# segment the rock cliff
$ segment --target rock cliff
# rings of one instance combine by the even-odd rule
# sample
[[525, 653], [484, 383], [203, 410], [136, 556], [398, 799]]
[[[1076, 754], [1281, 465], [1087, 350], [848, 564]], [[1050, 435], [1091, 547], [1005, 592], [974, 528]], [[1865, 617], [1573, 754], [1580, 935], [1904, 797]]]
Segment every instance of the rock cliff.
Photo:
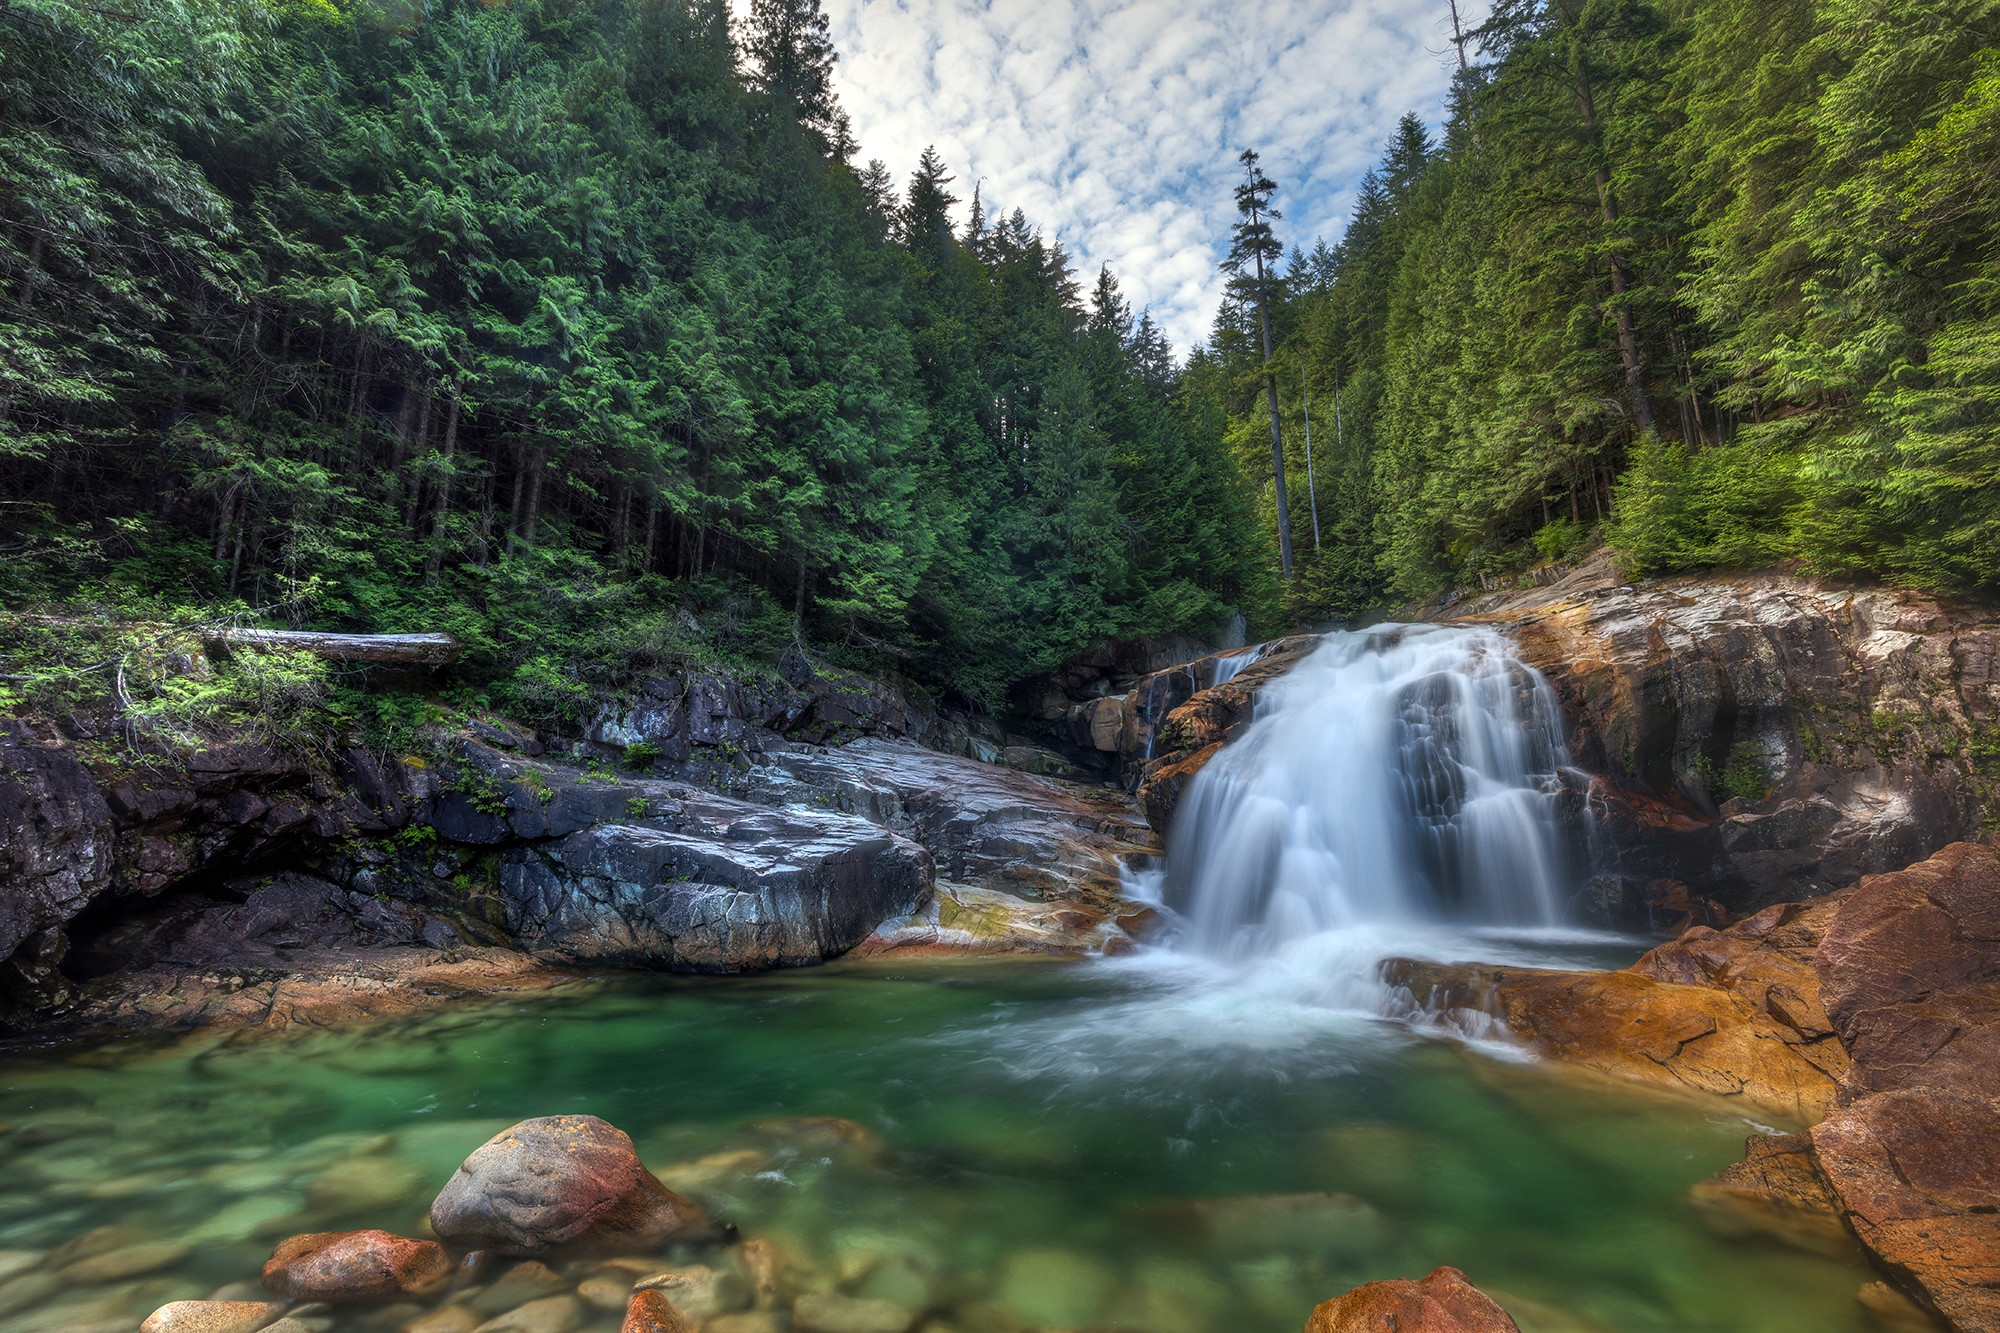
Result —
[[[1122, 793], [1063, 783], [991, 762], [1013, 752], [980, 739], [998, 727], [938, 711], [892, 687], [797, 660], [779, 680], [743, 681], [710, 670], [644, 681], [605, 702], [579, 736], [536, 733], [493, 716], [445, 712], [404, 756], [321, 739], [286, 750], [218, 735], [203, 748], [126, 750], [111, 719], [69, 718], [62, 727], [18, 721], [0, 727], [0, 1008], [15, 1022], [278, 1022], [323, 1008], [329, 1017], [392, 1011], [431, 996], [549, 984], [558, 969], [596, 964], [729, 971], [816, 962], [848, 952], [888, 925], [872, 952], [911, 942], [911, 928], [940, 913], [981, 927], [930, 935], [976, 951], [1097, 952], [1130, 946], [1119, 895], [1120, 859], [1156, 849]], [[1026, 745], [1024, 767], [1061, 763]]]

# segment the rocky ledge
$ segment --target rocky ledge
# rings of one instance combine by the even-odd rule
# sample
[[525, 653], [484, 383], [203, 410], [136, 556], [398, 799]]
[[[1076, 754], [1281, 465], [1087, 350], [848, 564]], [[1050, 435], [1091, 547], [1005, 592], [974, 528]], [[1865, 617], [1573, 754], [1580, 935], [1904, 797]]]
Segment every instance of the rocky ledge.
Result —
[[1858, 1244], [1902, 1289], [1964, 1333], [2000, 1331], [2000, 850], [1959, 842], [1902, 871], [1864, 877], [1852, 888], [1801, 903], [1773, 905], [1725, 930], [1694, 927], [1623, 972], [1575, 973], [1397, 961], [1384, 970], [1412, 1008], [1458, 1028], [1516, 1039], [1545, 1057], [1679, 1091], [1728, 1097], [1760, 1114], [1783, 1117], [1803, 1132], [1752, 1139], [1746, 1161], [1696, 1189], [1695, 1203], [1716, 1226], [1732, 1234], [1756, 1232], [1816, 1250]]
[[965, 719], [946, 725], [896, 694], [849, 677], [758, 687], [698, 673], [685, 681], [648, 681], [638, 702], [611, 705], [584, 739], [552, 737], [477, 713], [429, 727], [417, 755], [293, 752], [218, 737], [206, 748], [124, 754], [103, 739], [112, 724], [73, 719], [63, 727], [5, 723], [0, 738], [0, 1022], [44, 1028], [102, 1024], [327, 1022], [442, 1003], [461, 995], [543, 987], [599, 965], [724, 972], [822, 962], [851, 952], [1100, 953], [1126, 949], [1154, 918], [1120, 896], [1124, 862], [1157, 853], [1157, 844], [1123, 792], [1055, 779], [915, 743], [968, 746]]

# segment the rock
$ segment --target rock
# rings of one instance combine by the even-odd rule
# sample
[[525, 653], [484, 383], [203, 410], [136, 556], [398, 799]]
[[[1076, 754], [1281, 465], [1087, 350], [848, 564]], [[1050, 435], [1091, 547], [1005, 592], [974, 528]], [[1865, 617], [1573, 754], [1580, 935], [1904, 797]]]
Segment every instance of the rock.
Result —
[[597, 1249], [647, 1251], [700, 1231], [706, 1222], [697, 1206], [669, 1191], [641, 1165], [627, 1135], [595, 1116], [557, 1116], [527, 1120], [494, 1137], [468, 1157], [437, 1197], [430, 1214], [433, 1229], [447, 1243], [519, 1256], [553, 1255]]
[[284, 1303], [249, 1301], [207, 1301], [188, 1300], [171, 1302], [154, 1311], [141, 1325], [140, 1333], [254, 1333], [279, 1319], [288, 1308]]
[[33, 1250], [0, 1250], [0, 1283], [8, 1280], [21, 1273], [29, 1271], [42, 1263], [45, 1257], [44, 1252]]
[[1924, 1086], [1983, 1096], [2000, 1095], [2000, 856], [1992, 847], [1959, 842], [1900, 872], [1867, 877], [1842, 904], [1817, 951], [1816, 965], [1826, 1012], [1854, 1058], [1850, 1083], [1856, 1093]]
[[531, 848], [512, 848], [503, 859], [501, 878], [509, 929], [529, 943], [587, 961], [722, 972], [814, 963], [850, 950], [885, 918], [908, 910], [930, 889], [931, 860], [922, 847], [860, 819], [805, 810], [773, 810], [712, 798], [685, 804], [676, 829], [604, 824], [569, 836], [550, 856]]
[[1121, 793], [1060, 784], [1003, 767], [875, 737], [848, 743], [828, 753], [799, 752], [774, 756], [748, 776], [752, 795], [775, 804], [812, 801], [867, 818], [915, 840], [931, 853], [938, 878], [976, 888], [1029, 897], [1114, 901], [1118, 894], [1121, 857], [1158, 851], [1155, 839]]
[[657, 1290], [666, 1296], [671, 1304], [693, 1323], [700, 1324], [717, 1314], [742, 1308], [750, 1303], [742, 1283], [734, 1274], [718, 1271], [706, 1265], [693, 1265], [688, 1267], [653, 1273], [632, 1284], [632, 1290]]
[[1878, 1281], [1864, 1284], [1857, 1294], [1857, 1301], [1883, 1333], [1940, 1333], [1940, 1324], [1933, 1314], [1887, 1283]]
[[584, 1316], [584, 1306], [575, 1296], [564, 1294], [533, 1300], [477, 1326], [474, 1333], [569, 1333], [580, 1325]]
[[[1479, 599], [1452, 614], [1505, 629], [1552, 685], [1564, 710], [1574, 762], [1598, 776], [1594, 807], [1626, 873], [1698, 884], [1736, 913], [1851, 883], [1862, 874], [1894, 870], [1978, 829], [1983, 781], [1977, 770], [1982, 736], [2000, 713], [2000, 635], [1990, 609], [1975, 603], [1948, 605], [1919, 593], [1844, 585], [1772, 573], [1663, 579], [1624, 596], [1607, 551], [1546, 588]], [[1690, 817], [1677, 825], [1625, 818], [1649, 802], [1664, 803]], [[1621, 789], [1641, 799], [1636, 807], [1615, 796]]]
[[587, 1305], [596, 1310], [611, 1312], [623, 1311], [627, 1306], [632, 1287], [630, 1282], [616, 1278], [599, 1276], [587, 1279], [577, 1286], [576, 1293]]
[[1148, 768], [1139, 785], [1137, 798], [1149, 824], [1163, 837], [1188, 787], [1196, 776], [1221, 750], [1223, 744], [1219, 741]]
[[632, 1295], [619, 1333], [694, 1333], [694, 1327], [679, 1313], [662, 1292], [648, 1289]]
[[63, 1266], [56, 1275], [66, 1282], [77, 1284], [109, 1282], [141, 1275], [174, 1265], [187, 1256], [194, 1247], [186, 1241], [155, 1241], [123, 1246], [100, 1252]]
[[1747, 1141], [1745, 1160], [1690, 1188], [1690, 1200], [1709, 1229], [1726, 1238], [1756, 1235], [1772, 1238], [1798, 1249], [1844, 1260], [1853, 1258], [1855, 1241], [1843, 1219], [1842, 1208], [1815, 1166], [1810, 1140], [1799, 1135], [1754, 1135]]
[[1455, 1268], [1441, 1266], [1419, 1281], [1396, 1279], [1369, 1283], [1314, 1308], [1305, 1328], [1305, 1333], [1382, 1333], [1382, 1329], [1405, 1333], [1520, 1333], [1513, 1319]]
[[1260, 1255], [1289, 1250], [1347, 1257], [1378, 1249], [1386, 1226], [1380, 1213], [1366, 1202], [1347, 1194], [1317, 1192], [1296, 1194], [1239, 1196], [1191, 1200], [1160, 1206], [1155, 1214], [1170, 1226], [1199, 1238], [1212, 1248], [1228, 1253]]
[[1819, 1119], [1834, 1097], [1835, 1077], [1825, 1066], [1839, 1048], [1800, 1042], [1799, 1035], [1727, 988], [1662, 983], [1634, 972], [1583, 973], [1392, 960], [1384, 966], [1383, 979], [1408, 991], [1413, 1005], [1476, 1027], [1497, 1018], [1511, 1035], [1545, 1057], [1660, 1086], [1733, 1098], [1748, 1107], [1808, 1124]]
[[1003, 1268], [996, 1294], [997, 1302], [1033, 1327], [1078, 1328], [1093, 1324], [1118, 1284], [1115, 1276], [1096, 1261], [1066, 1250], [1038, 1247], [1017, 1251], [1009, 1256]]
[[799, 1297], [793, 1306], [792, 1327], [795, 1333], [911, 1333], [921, 1312], [885, 1300], [846, 1296], [835, 1293], [813, 1293]]
[[[527, 1261], [512, 1266], [490, 1286], [473, 1298], [471, 1305], [476, 1312], [489, 1316], [503, 1313], [528, 1301], [568, 1291], [574, 1284], [539, 1261]], [[623, 1308], [624, 1301], [622, 1292], [616, 1308]]]
[[471, 1333], [482, 1321], [475, 1312], [463, 1305], [447, 1305], [401, 1326], [400, 1333]]
[[823, 1116], [798, 1116], [766, 1119], [754, 1122], [747, 1127], [753, 1132], [778, 1142], [798, 1152], [810, 1155], [853, 1157], [865, 1161], [879, 1157], [884, 1147], [881, 1137], [873, 1129], [849, 1119]]
[[701, 1333], [787, 1333], [790, 1325], [786, 1317], [780, 1312], [760, 1310], [719, 1316], [703, 1326]]
[[1810, 1132], [1818, 1165], [1845, 1207], [1854, 1232], [1877, 1264], [1920, 1291], [1959, 1331], [1986, 1333], [2000, 1328], [2000, 1106], [1988, 1098], [1922, 1088], [1877, 1093], [1835, 1110]]
[[437, 1294], [449, 1281], [453, 1265], [441, 1246], [432, 1241], [404, 1238], [379, 1230], [302, 1234], [281, 1242], [263, 1268], [262, 1282], [270, 1292], [293, 1299], [342, 1303], [379, 1302]]
[[24, 727], [0, 722], [0, 884], [0, 960], [12, 955], [30, 936], [68, 922], [110, 884], [114, 842], [111, 810], [86, 768], [65, 748], [34, 743]]
[[33, 1305], [62, 1289], [64, 1284], [53, 1274], [43, 1272], [25, 1273], [0, 1283], [0, 1317]]

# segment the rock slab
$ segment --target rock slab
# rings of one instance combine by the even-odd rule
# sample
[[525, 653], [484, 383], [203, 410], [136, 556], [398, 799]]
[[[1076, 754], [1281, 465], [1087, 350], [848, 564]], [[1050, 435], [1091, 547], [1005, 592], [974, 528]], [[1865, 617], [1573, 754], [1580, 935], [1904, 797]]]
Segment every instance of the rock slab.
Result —
[[698, 1232], [707, 1224], [698, 1206], [668, 1190], [640, 1162], [628, 1136], [598, 1117], [566, 1115], [525, 1120], [489, 1140], [466, 1159], [434, 1201], [429, 1217], [434, 1231], [448, 1244], [524, 1258], [603, 1250], [650, 1251]]
[[1314, 1308], [1303, 1333], [1460, 1333], [1520, 1333], [1515, 1322], [1500, 1306], [1473, 1285], [1460, 1270], [1447, 1266], [1438, 1268], [1421, 1280], [1396, 1279], [1369, 1283]]

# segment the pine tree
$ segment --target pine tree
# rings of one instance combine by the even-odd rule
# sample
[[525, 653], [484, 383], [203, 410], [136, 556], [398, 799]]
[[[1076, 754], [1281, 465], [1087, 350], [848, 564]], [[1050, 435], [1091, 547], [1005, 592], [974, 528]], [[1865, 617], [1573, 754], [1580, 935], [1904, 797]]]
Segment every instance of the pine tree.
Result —
[[1277, 527], [1282, 576], [1289, 581], [1293, 573], [1293, 557], [1286, 487], [1285, 466], [1275, 374], [1271, 366], [1273, 351], [1271, 278], [1284, 251], [1269, 223], [1283, 216], [1269, 206], [1278, 186], [1260, 170], [1258, 153], [1246, 148], [1238, 157], [1246, 172], [1246, 182], [1236, 187], [1235, 198], [1240, 220], [1232, 230], [1232, 245], [1222, 267], [1232, 275], [1231, 292], [1242, 303], [1254, 303], [1260, 326], [1270, 423]]
[[854, 149], [845, 114], [839, 108], [831, 77], [837, 56], [831, 41], [829, 19], [822, 11], [820, 0], [751, 0], [745, 51], [754, 64], [756, 86], [816, 137], [824, 152], [844, 161]]

